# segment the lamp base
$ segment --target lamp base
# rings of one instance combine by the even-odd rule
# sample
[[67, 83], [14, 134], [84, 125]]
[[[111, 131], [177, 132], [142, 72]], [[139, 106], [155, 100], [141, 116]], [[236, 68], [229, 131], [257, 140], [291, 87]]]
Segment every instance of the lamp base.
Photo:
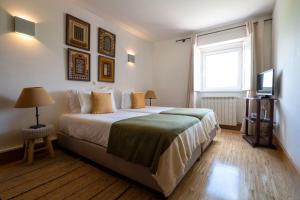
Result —
[[46, 125], [40, 124], [36, 125], [34, 125], [29, 127], [29, 128], [34, 129], [43, 128], [41, 127], [46, 127]]

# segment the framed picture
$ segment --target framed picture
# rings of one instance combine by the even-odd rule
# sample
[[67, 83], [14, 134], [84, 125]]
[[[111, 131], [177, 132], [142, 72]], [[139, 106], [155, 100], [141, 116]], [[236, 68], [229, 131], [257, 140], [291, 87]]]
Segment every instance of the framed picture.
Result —
[[106, 55], [106, 56], [115, 57], [116, 38], [116, 35], [112, 33], [101, 28], [98, 28], [98, 53]]
[[83, 52], [68, 48], [68, 56], [67, 60], [68, 60], [67, 64], [68, 70], [68, 80], [85, 81], [90, 81], [90, 54], [88, 53]]
[[114, 59], [102, 56], [98, 56], [98, 81], [109, 82], [114, 82], [115, 70], [115, 61]]
[[66, 44], [75, 47], [79, 48], [90, 51], [90, 24], [75, 17], [68, 14], [66, 16]]

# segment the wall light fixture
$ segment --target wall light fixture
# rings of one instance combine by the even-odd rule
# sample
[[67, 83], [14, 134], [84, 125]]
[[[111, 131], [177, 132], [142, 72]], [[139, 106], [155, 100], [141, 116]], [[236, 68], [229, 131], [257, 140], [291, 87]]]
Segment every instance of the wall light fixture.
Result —
[[135, 63], [135, 55], [131, 54], [128, 54], [128, 62], [131, 63]]
[[15, 16], [14, 19], [14, 31], [20, 33], [32, 36], [35, 36], [35, 23]]

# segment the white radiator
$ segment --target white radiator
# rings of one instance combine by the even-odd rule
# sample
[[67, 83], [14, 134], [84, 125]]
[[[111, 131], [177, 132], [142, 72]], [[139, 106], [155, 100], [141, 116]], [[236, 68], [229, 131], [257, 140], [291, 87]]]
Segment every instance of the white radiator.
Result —
[[227, 125], [236, 126], [237, 124], [237, 98], [235, 97], [202, 97], [200, 100], [200, 107], [203, 108], [208, 108], [212, 109], [215, 113], [218, 120], [221, 125]]

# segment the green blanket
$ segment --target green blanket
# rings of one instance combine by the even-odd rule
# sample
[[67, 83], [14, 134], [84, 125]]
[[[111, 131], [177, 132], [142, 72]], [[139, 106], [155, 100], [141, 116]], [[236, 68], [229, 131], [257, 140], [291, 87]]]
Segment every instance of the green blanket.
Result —
[[208, 113], [212, 111], [213, 110], [201, 108], [175, 108], [173, 109], [161, 112], [161, 114], [179, 115], [189, 116], [198, 118], [200, 120]]
[[155, 175], [160, 157], [178, 135], [190, 127], [199, 122], [198, 118], [187, 116], [160, 114], [152, 114], [144, 116], [131, 118], [115, 122], [111, 126], [107, 152], [134, 163], [142, 165], [149, 168], [152, 173]]

